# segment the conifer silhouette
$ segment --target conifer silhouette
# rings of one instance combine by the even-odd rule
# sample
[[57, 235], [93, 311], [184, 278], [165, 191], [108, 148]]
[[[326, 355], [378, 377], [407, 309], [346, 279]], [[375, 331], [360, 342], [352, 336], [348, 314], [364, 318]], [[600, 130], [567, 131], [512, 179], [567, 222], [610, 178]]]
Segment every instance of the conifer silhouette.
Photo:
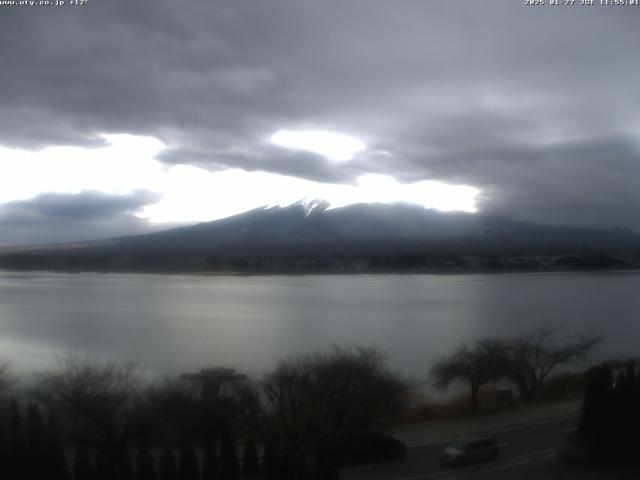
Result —
[[137, 460], [137, 480], [157, 480], [157, 478], [154, 460], [145, 440], [141, 440], [138, 447]]
[[172, 451], [167, 445], [163, 450], [160, 459], [158, 475], [159, 480], [178, 480], [177, 470], [174, 456]]
[[179, 480], [199, 480], [197, 460], [196, 453], [192, 443], [185, 439], [182, 443], [179, 458]]
[[221, 437], [220, 462], [220, 475], [223, 480], [238, 480], [240, 477], [240, 472], [236, 450], [235, 438], [231, 430], [227, 424], [222, 428]]
[[74, 480], [94, 480], [93, 464], [89, 452], [86, 447], [79, 443], [76, 447], [74, 461]]
[[258, 455], [255, 440], [253, 435], [249, 434], [245, 445], [242, 462], [242, 467], [243, 479], [254, 479], [259, 477], [260, 473], [260, 468]]
[[218, 480], [220, 477], [219, 473], [218, 456], [216, 450], [216, 445], [214, 440], [207, 440], [205, 444], [204, 451], [203, 465], [202, 476], [202, 480]]

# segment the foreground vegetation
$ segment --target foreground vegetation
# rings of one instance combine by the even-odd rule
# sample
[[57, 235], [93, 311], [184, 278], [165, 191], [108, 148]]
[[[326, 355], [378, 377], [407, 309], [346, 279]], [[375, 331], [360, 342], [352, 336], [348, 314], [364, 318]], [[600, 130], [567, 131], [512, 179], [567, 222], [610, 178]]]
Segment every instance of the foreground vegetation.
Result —
[[[387, 364], [388, 356], [378, 348], [335, 347], [331, 350], [282, 360], [274, 370], [261, 378], [247, 378], [224, 369], [203, 370], [203, 374], [150, 381], [136, 365], [122, 361], [103, 361], [70, 355], [48, 371], [39, 373], [27, 389], [10, 391], [15, 383], [7, 364], [0, 364], [0, 394], [6, 398], [0, 411], [0, 467], [9, 479], [121, 480], [280, 479], [330, 479], [338, 477], [338, 468], [347, 455], [337, 447], [346, 436], [372, 430], [395, 419], [406, 418], [413, 408], [417, 385], [391, 370]], [[477, 386], [502, 377], [508, 378], [519, 388], [522, 401], [533, 402], [553, 367], [582, 358], [597, 344], [597, 337], [584, 336], [574, 341], [552, 342], [556, 330], [540, 329], [534, 334], [506, 340], [484, 339], [469, 347], [464, 345], [434, 366], [434, 380], [442, 385], [463, 379], [471, 386], [471, 411], [478, 414]], [[537, 373], [533, 390], [515, 374], [531, 369]], [[502, 370], [506, 356], [520, 370]]]
[[[284, 360], [272, 372], [261, 379], [250, 379], [211, 390], [204, 385], [178, 379], [149, 382], [135, 365], [120, 361], [99, 361], [78, 357], [68, 357], [51, 370], [40, 374], [22, 401], [11, 400], [6, 410], [0, 442], [0, 463], [10, 479], [156, 479], [215, 479], [265, 478], [269, 479], [336, 478], [337, 472], [333, 440], [347, 433], [367, 430], [382, 418], [395, 415], [408, 407], [411, 384], [387, 368], [385, 355], [376, 348], [336, 348], [331, 351]], [[0, 374], [5, 392], [11, 382], [6, 364]]]
[[640, 443], [640, 414], [637, 407], [640, 403], [640, 374], [635, 361], [631, 360], [623, 364], [615, 363], [605, 363], [591, 368], [587, 373], [586, 392], [577, 430], [571, 439], [574, 446], [578, 448], [588, 461], [599, 464], [615, 464], [640, 465], [637, 448]]

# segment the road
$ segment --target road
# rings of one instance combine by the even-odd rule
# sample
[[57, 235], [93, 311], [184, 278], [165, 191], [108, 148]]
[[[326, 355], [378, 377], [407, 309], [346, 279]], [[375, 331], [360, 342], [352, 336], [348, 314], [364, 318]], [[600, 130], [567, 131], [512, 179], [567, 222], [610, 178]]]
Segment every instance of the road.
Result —
[[495, 438], [499, 446], [500, 456], [498, 460], [469, 466], [451, 468], [442, 464], [442, 450], [453, 442], [449, 441], [412, 446], [408, 451], [407, 457], [401, 461], [360, 466], [342, 470], [341, 479], [350, 480], [427, 480], [431, 479], [446, 480], [461, 478], [481, 478], [488, 474], [486, 478], [496, 478], [496, 472], [512, 469], [534, 461], [544, 461], [554, 457], [570, 431], [575, 427], [578, 416], [577, 412], [569, 414], [489, 431], [477, 432], [469, 432], [469, 434], [488, 434]]

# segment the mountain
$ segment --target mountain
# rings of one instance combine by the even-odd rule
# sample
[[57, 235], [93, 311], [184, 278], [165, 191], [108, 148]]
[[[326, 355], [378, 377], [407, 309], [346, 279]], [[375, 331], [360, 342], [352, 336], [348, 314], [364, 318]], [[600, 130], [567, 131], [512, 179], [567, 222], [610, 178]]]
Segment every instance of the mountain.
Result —
[[547, 226], [481, 214], [439, 212], [408, 204], [358, 204], [332, 209], [328, 203], [320, 200], [299, 202], [287, 207], [260, 208], [220, 220], [145, 235], [122, 237], [99, 241], [5, 250], [0, 256], [0, 266], [7, 268], [44, 268], [118, 270], [263, 270], [275, 271], [292, 269], [330, 270], [350, 265], [362, 269], [382, 267], [424, 267], [453, 256], [525, 257], [544, 256], [634, 257], [640, 250], [640, 236], [633, 231], [622, 229], [601, 230], [560, 226]]

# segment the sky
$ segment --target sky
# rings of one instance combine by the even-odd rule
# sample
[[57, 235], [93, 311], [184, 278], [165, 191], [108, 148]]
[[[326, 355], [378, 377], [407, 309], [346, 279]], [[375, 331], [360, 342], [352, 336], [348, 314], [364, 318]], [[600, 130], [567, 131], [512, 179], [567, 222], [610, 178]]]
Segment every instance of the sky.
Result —
[[82, 6], [0, 6], [0, 245], [83, 240], [161, 230], [178, 225], [213, 220], [261, 206], [290, 204], [304, 198], [326, 198], [335, 208], [355, 202], [411, 202], [438, 209], [485, 213], [541, 223], [608, 228], [619, 226], [640, 230], [640, 61], [638, 57], [640, 7], [569, 4], [530, 6], [519, 0], [398, 1], [368, 0], [194, 0], [186, 3], [164, 0], [89, 0]]

